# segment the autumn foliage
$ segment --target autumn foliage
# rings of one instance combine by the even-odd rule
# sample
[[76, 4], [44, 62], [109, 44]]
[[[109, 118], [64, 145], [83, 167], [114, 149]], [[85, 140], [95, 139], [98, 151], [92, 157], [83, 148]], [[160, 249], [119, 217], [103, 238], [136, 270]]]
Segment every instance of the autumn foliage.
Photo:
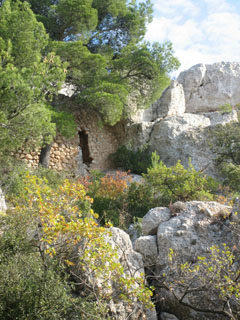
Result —
[[[113, 248], [111, 244], [111, 228], [100, 226], [97, 221], [98, 217], [91, 207], [93, 201], [86, 193], [85, 187], [81, 184], [67, 180], [53, 190], [45, 180], [29, 175], [25, 177], [26, 188], [22, 195], [16, 198], [12, 204], [13, 208], [6, 215], [1, 217], [1, 227], [7, 223], [19, 223], [18, 228], [23, 223], [21, 227], [21, 237], [3, 232], [0, 241], [0, 246], [6, 245], [5, 236], [14, 238], [11, 243], [14, 249], [13, 258], [25, 247], [30, 248], [25, 253], [26, 259], [31, 257], [32, 261], [36, 261], [43, 277], [51, 271], [61, 284], [58, 298], [62, 297], [66, 303], [66, 309], [56, 310], [56, 317], [51, 316], [51, 319], [64, 319], [68, 315], [72, 313], [80, 315], [82, 319], [108, 319], [110, 312], [110, 302], [119, 302], [127, 306], [139, 302], [142, 307], [151, 305], [150, 301], [151, 291], [145, 287], [143, 277], [135, 277], [125, 271], [127, 260], [123, 265], [119, 262], [117, 246]], [[1, 309], [5, 312], [10, 299], [6, 296], [0, 303], [0, 315]], [[3, 267], [7, 268], [6, 264], [3, 264], [4, 259], [0, 259], [0, 274]], [[8, 285], [7, 280], [0, 287], [0, 294], [3, 295], [3, 288]], [[106, 178], [101, 180], [106, 189], [108, 185]], [[33, 282], [33, 287], [28, 287], [29, 295], [35, 286]], [[17, 287], [16, 290], [26, 290], [25, 285], [21, 288]], [[36, 319], [33, 312], [28, 319]], [[25, 304], [23, 295], [19, 303]], [[49, 315], [45, 316], [40, 319], [49, 319]], [[42, 300], [46, 299], [42, 290]], [[118, 290], [113, 291], [113, 284]], [[27, 276], [22, 276], [27, 282]], [[119, 186], [119, 191], [124, 189]], [[6, 249], [4, 253], [6, 255], [8, 251]], [[61, 283], [60, 278], [65, 279]], [[24, 316], [18, 318], [23, 320]], [[46, 294], [51, 295], [48, 291]], [[33, 308], [35, 308], [33, 300]]]

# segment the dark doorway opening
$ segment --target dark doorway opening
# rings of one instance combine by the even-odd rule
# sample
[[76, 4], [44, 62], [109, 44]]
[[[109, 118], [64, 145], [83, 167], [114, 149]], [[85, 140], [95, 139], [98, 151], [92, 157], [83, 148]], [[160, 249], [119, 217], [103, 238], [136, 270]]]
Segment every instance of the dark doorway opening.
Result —
[[85, 130], [83, 130], [79, 132], [80, 146], [82, 151], [82, 155], [83, 163], [90, 165], [92, 163], [93, 159], [90, 155], [90, 153], [88, 141], [88, 135]]

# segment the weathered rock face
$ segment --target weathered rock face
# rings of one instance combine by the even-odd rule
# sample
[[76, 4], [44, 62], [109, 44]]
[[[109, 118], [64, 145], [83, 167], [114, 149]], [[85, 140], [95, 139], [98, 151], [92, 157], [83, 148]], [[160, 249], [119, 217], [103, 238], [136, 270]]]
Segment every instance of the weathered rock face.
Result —
[[228, 62], [223, 62], [219, 63], [215, 63], [211, 65], [198, 64], [180, 74], [177, 81], [182, 84], [184, 90], [186, 103], [186, 112], [193, 113], [200, 113], [219, 110], [219, 106], [229, 103], [234, 106], [240, 102], [240, 93], [239, 89], [240, 83], [240, 63]]
[[225, 239], [228, 244], [231, 240], [228, 236], [232, 237], [227, 230], [222, 230], [221, 223], [217, 224], [212, 223], [224, 216], [228, 216], [232, 208], [215, 202], [209, 202], [193, 201], [191, 202], [187, 202], [181, 207], [182, 202], [176, 202], [172, 207], [173, 212], [179, 211], [176, 216], [171, 217], [168, 221], [163, 222], [159, 224], [157, 234], [157, 240], [159, 252], [158, 259], [158, 268], [162, 268], [167, 262], [169, 250], [171, 248], [178, 253], [184, 261], [192, 261], [196, 260], [196, 257], [203, 255], [209, 252], [209, 248], [214, 244], [220, 245]]
[[[204, 170], [204, 172], [214, 177], [218, 177], [218, 174], [215, 162], [216, 155], [212, 152], [211, 147], [212, 140], [213, 138], [211, 132], [215, 125], [222, 122], [227, 122], [227, 118], [219, 113], [215, 112], [213, 117], [211, 114], [198, 115], [187, 113], [181, 116], [168, 117], [157, 123], [153, 128], [149, 142], [152, 150], [156, 150], [162, 160], [169, 166], [175, 165], [177, 160], [181, 160], [181, 162], [186, 168], [188, 165], [190, 157], [191, 161], [196, 170]], [[228, 116], [230, 120], [234, 119], [234, 114]]]
[[[169, 263], [168, 256], [170, 247], [177, 254], [178, 264], [188, 262], [192, 264], [196, 263], [198, 256], [208, 256], [211, 247], [215, 245], [221, 247], [224, 242], [231, 248], [234, 244], [236, 240], [234, 234], [229, 232], [232, 221], [239, 223], [240, 217], [230, 213], [232, 212], [239, 211], [238, 205], [232, 209], [230, 206], [223, 205], [212, 201], [208, 202], [194, 201], [184, 203], [179, 201], [171, 206], [171, 215], [165, 220], [155, 219], [157, 230], [155, 235], [141, 237], [135, 241], [135, 250], [141, 253], [145, 264], [149, 266], [149, 258], [156, 257], [156, 250], [158, 253], [158, 257], [150, 260], [153, 263], [155, 259], [155, 268], [152, 268], [155, 281], [153, 283], [156, 289], [156, 295], [159, 299], [158, 307], [161, 311], [160, 315], [160, 319], [201, 320], [213, 320], [227, 319], [224, 315], [204, 312], [191, 309], [183, 303], [189, 304], [201, 309], [206, 310], [214, 309], [219, 311], [223, 306], [216, 296], [212, 295], [207, 296], [207, 292], [194, 292], [186, 294], [182, 304], [177, 300], [173, 293], [165, 288], [160, 279], [163, 274], [170, 276], [170, 283], [175, 283], [178, 279], [178, 274], [173, 271], [169, 273]], [[151, 214], [152, 208], [143, 219], [147, 222]], [[156, 238], [156, 247], [152, 244]], [[176, 290], [175, 294], [180, 294]], [[156, 208], [156, 213], [159, 209], [160, 208]], [[171, 314], [164, 314], [167, 312]]]
[[156, 264], [157, 259], [158, 255], [157, 242], [157, 237], [148, 235], [149, 236], [142, 236], [137, 239], [134, 244], [134, 249], [141, 254], [144, 260], [145, 267], [147, 265], [149, 268]]
[[153, 122], [159, 118], [163, 118], [167, 116], [171, 116], [183, 114], [185, 111], [185, 98], [183, 88], [181, 84], [174, 80], [170, 83], [170, 86], [166, 88], [159, 99], [151, 105], [151, 107], [145, 110], [138, 110], [132, 117], [131, 115], [131, 120], [135, 123], [149, 122]]
[[[111, 319], [122, 320], [136, 320], [140, 319], [145, 320], [157, 320], [155, 309], [151, 310], [146, 310], [136, 297], [130, 294], [130, 301], [127, 302], [119, 301], [119, 295], [123, 293], [123, 290], [119, 286], [118, 280], [116, 283], [113, 279], [107, 278], [105, 274], [95, 277], [91, 271], [91, 269], [83, 271], [77, 262], [76, 257], [82, 255], [83, 244], [80, 243], [75, 249], [72, 255], [75, 260], [75, 264], [72, 268], [73, 273], [78, 281], [84, 282], [90, 284], [94, 283], [96, 293], [99, 288], [101, 290], [105, 290], [108, 296], [111, 296], [110, 307], [111, 315]], [[120, 262], [124, 270], [122, 277], [127, 278], [131, 278], [133, 277], [137, 279], [144, 277], [144, 267], [141, 254], [133, 250], [133, 247], [129, 235], [120, 229], [114, 227], [110, 229], [111, 234], [106, 235], [106, 243], [110, 244], [113, 249], [117, 252], [117, 257], [116, 262]], [[134, 286], [138, 286], [137, 281]], [[106, 288], [106, 282], [108, 285]]]
[[234, 106], [240, 102], [240, 93], [239, 89], [240, 83], [240, 63], [218, 63], [211, 65], [207, 65], [199, 64], [180, 74], [177, 81], [172, 81], [171, 85], [165, 90], [161, 98], [151, 106], [149, 110], [143, 112], [134, 123], [129, 126], [126, 135], [125, 141], [132, 141], [133, 146], [136, 148], [144, 144], [149, 144], [152, 151], [156, 151], [168, 167], [175, 164], [179, 159], [186, 168], [191, 157], [194, 168], [198, 170], [204, 170], [205, 173], [219, 179], [221, 178], [215, 164], [216, 155], [209, 146], [214, 145], [214, 136], [211, 131], [217, 125], [224, 125], [231, 122], [238, 122], [238, 117], [236, 111], [225, 113], [219, 111], [219, 106], [229, 103]]
[[170, 219], [171, 215], [171, 213], [169, 209], [164, 207], [159, 207], [151, 209], [143, 218], [142, 221], [142, 231], [143, 235], [152, 235], [156, 234], [157, 229], [159, 224]]
[[1, 189], [0, 187], [0, 213], [3, 212], [5, 212], [7, 208], [5, 200], [5, 198]]
[[162, 118], [168, 116], [182, 115], [185, 111], [185, 98], [183, 88], [181, 84], [176, 81], [173, 80], [170, 85], [163, 93], [160, 99], [155, 102], [152, 107], [153, 111], [153, 119]]

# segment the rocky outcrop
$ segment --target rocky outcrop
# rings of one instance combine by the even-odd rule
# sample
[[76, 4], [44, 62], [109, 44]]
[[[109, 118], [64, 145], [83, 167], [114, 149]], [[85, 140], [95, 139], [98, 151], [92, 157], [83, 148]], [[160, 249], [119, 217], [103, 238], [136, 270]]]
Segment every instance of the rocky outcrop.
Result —
[[5, 212], [7, 208], [4, 195], [0, 187], [0, 214], [3, 212]]
[[211, 65], [198, 64], [180, 74], [177, 81], [182, 84], [185, 96], [186, 104], [186, 112], [193, 113], [199, 113], [215, 111], [219, 110], [219, 106], [229, 103], [234, 106], [240, 103], [240, 93], [239, 89], [240, 81], [240, 63], [228, 62], [222, 62], [220, 63], [215, 63]]
[[[96, 293], [99, 290], [104, 291], [107, 296], [111, 297], [111, 301], [109, 303], [111, 315], [111, 319], [122, 320], [136, 320], [140, 319], [145, 320], [157, 320], [156, 312], [155, 309], [145, 309], [143, 305], [133, 293], [133, 288], [130, 286], [125, 288], [126, 292], [124, 290], [119, 284], [115, 274], [113, 278], [111, 276], [104, 274], [96, 277], [92, 271], [90, 266], [84, 271], [78, 263], [77, 257], [81, 257], [86, 244], [80, 243], [75, 249], [72, 255], [75, 264], [72, 268], [72, 272], [77, 280], [87, 284], [89, 288], [93, 282], [95, 287], [94, 289]], [[117, 263], [120, 263], [123, 268], [124, 272], [121, 276], [126, 279], [131, 279], [135, 278], [134, 288], [139, 287], [138, 279], [144, 280], [144, 266], [141, 254], [133, 250], [133, 247], [129, 235], [119, 228], [110, 228], [110, 233], [105, 235], [106, 246], [110, 244], [110, 245], [117, 254], [115, 258]], [[126, 294], [129, 289], [129, 300], [124, 303], [124, 299], [119, 298], [121, 294]]]
[[185, 111], [185, 100], [184, 91], [182, 85], [176, 81], [173, 80], [170, 85], [163, 93], [160, 99], [155, 102], [152, 106], [153, 114], [153, 120], [158, 118], [162, 118], [168, 116], [182, 115]]
[[157, 238], [154, 234], [154, 236], [149, 235], [147, 236], [142, 236], [137, 239], [136, 240], [134, 244], [134, 249], [141, 254], [144, 260], [144, 265], [148, 267], [149, 268], [156, 264], [157, 259], [158, 255], [157, 242]]
[[[145, 264], [149, 267], [149, 260], [151, 257], [152, 269], [152, 274], [153, 284], [156, 289], [155, 293], [158, 302], [157, 304], [160, 311], [160, 319], [201, 320], [213, 320], [228, 319], [224, 314], [201, 312], [197, 309], [206, 310], [219, 310], [224, 309], [224, 304], [212, 291], [209, 296], [207, 291], [195, 290], [191, 291], [183, 298], [178, 300], [177, 297], [181, 297], [181, 289], [168, 290], [163, 283], [164, 278], [169, 277], [167, 282], [173, 284], [178, 280], [179, 274], [172, 270], [173, 267], [169, 267], [169, 249], [173, 250], [177, 255], [177, 265], [188, 262], [193, 266], [197, 261], [197, 257], [202, 256], [208, 257], [210, 251], [210, 247], [215, 246], [223, 247], [223, 242], [233, 249], [239, 235], [229, 231], [231, 230], [232, 222], [239, 223], [240, 216], [232, 213], [239, 210], [239, 202], [234, 208], [212, 201], [208, 202], [194, 201], [184, 203], [178, 201], [169, 208], [156, 208], [149, 211], [143, 219], [143, 226], [148, 220], [154, 210], [155, 216], [159, 215], [159, 218], [150, 219], [152, 226], [149, 230], [147, 235], [143, 236], [136, 240], [134, 248], [141, 253]], [[161, 219], [162, 213], [164, 209], [171, 212], [170, 216], [166, 219]], [[195, 306], [196, 310], [189, 307], [189, 305]], [[194, 282], [197, 286], [197, 277]], [[154, 236], [152, 230], [156, 230]], [[235, 264], [235, 268], [240, 267]]]
[[[217, 63], [212, 65], [197, 65], [180, 74], [177, 81], [172, 81], [171, 85], [166, 89], [159, 100], [152, 105], [150, 109], [142, 113], [142, 119], [139, 118], [127, 128], [126, 141], [132, 141], [133, 146], [138, 149], [139, 145], [149, 144], [151, 150], [158, 153], [167, 166], [175, 165], [178, 160], [187, 168], [190, 158], [195, 169], [202, 170], [207, 174], [219, 179], [222, 179], [215, 164], [216, 154], [212, 147], [215, 144], [213, 131], [216, 125], [224, 125], [228, 123], [238, 121], [238, 116], [234, 106], [240, 102], [240, 93], [238, 89], [240, 85], [240, 64], [236, 63]], [[220, 106], [229, 103], [233, 105], [233, 110], [226, 112], [219, 110]]]
[[159, 122], [156, 123], [152, 131], [149, 142], [152, 150], [156, 150], [162, 160], [169, 166], [175, 165], [177, 160], [181, 160], [181, 163], [186, 167], [188, 166], [190, 157], [192, 164], [196, 170], [202, 170], [209, 175], [218, 178], [218, 173], [215, 162], [216, 156], [211, 149], [211, 145], [214, 145], [214, 136], [211, 132], [217, 124], [224, 124], [233, 121], [237, 121], [237, 116], [235, 111], [230, 114], [224, 115], [214, 111], [214, 116], [210, 113], [198, 115], [187, 113], [181, 116], [168, 117]]
[[150, 108], [143, 110], [139, 110], [131, 116], [131, 120], [135, 123], [149, 122], [153, 122], [159, 118], [163, 118], [167, 116], [173, 116], [183, 114], [185, 111], [185, 98], [183, 88], [181, 84], [173, 80], [170, 85], [170, 86], [166, 88], [163, 92], [161, 97], [157, 101], [152, 104]]
[[165, 221], [169, 220], [170, 216], [171, 218], [171, 213], [169, 209], [164, 207], [159, 207], [151, 209], [143, 218], [142, 221], [142, 231], [143, 235], [152, 235], [156, 234], [157, 228], [159, 224]]

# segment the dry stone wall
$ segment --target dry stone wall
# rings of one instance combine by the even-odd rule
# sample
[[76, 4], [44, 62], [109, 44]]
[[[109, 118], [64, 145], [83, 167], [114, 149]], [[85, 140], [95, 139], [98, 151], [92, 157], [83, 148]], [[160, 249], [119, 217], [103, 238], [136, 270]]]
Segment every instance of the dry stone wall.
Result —
[[[76, 136], [71, 139], [67, 139], [58, 134], [52, 145], [50, 156], [50, 163], [49, 167], [58, 171], [67, 170], [76, 173], [82, 172], [81, 168], [87, 165], [91, 169], [105, 170], [114, 167], [108, 158], [110, 154], [116, 151], [118, 146], [118, 141], [113, 127], [100, 125], [100, 120], [97, 115], [83, 111], [76, 116], [77, 126]], [[15, 155], [17, 158], [25, 160], [30, 168], [37, 168], [39, 161], [40, 149], [30, 151], [24, 150], [23, 148], [18, 150]]]
[[88, 139], [88, 144], [90, 156], [93, 160], [90, 164], [90, 169], [99, 169], [103, 170], [108, 169], [113, 167], [112, 162], [108, 158], [110, 154], [116, 151], [119, 145], [118, 139], [115, 132], [115, 128], [110, 126], [105, 125], [103, 126], [100, 121], [100, 118], [95, 114], [90, 113], [86, 111], [82, 111], [78, 117], [77, 120], [79, 124], [78, 131], [87, 133]]
[[[54, 141], [52, 145], [50, 157], [50, 163], [49, 167], [58, 171], [65, 170], [69, 170], [71, 171], [76, 169], [78, 163], [79, 147], [79, 140], [78, 136], [77, 136], [70, 140], [67, 139], [58, 135]], [[31, 151], [27, 151], [23, 149], [19, 149], [16, 155], [17, 158], [22, 159], [27, 163], [29, 168], [35, 168], [38, 166], [40, 153], [40, 149], [33, 150]]]

